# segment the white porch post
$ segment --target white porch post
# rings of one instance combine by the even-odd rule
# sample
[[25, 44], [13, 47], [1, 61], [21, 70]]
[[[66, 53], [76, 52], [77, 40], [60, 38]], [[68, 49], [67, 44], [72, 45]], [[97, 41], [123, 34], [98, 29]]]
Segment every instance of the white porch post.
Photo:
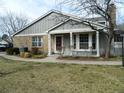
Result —
[[99, 43], [99, 33], [100, 32], [96, 31], [96, 45], [97, 53], [97, 57], [101, 56], [100, 55], [100, 51], [99, 46], [100, 48]]
[[76, 50], [79, 50], [79, 34], [76, 34]]
[[72, 51], [73, 43], [72, 36], [72, 32], [70, 32], [70, 45], [71, 55], [72, 57]]
[[48, 34], [48, 56], [52, 55], [51, 54], [51, 36], [49, 32]]
[[92, 33], [89, 33], [89, 49], [92, 50]]

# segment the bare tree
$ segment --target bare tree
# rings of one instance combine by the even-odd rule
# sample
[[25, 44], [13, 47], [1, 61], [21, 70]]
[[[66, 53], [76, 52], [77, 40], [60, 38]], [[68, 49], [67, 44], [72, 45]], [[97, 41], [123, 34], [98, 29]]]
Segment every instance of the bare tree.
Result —
[[3, 34], [2, 36], [2, 40], [6, 41], [6, 42], [10, 43], [10, 39], [8, 35], [7, 34]]
[[[122, 2], [124, 3], [122, 0], [115, 0], [117, 1], [113, 0], [63, 0], [65, 1], [60, 1], [60, 3], [58, 5], [60, 4], [63, 8], [65, 5], [67, 9], [72, 11], [72, 12], [84, 17], [84, 15], [86, 16], [90, 15], [94, 15], [94, 14], [98, 16], [100, 16], [104, 18], [106, 22], [107, 23], [105, 27], [101, 29], [98, 29], [94, 24], [93, 26], [92, 22], [82, 19], [82, 23], [86, 23], [87, 24], [93, 29], [100, 32], [104, 32], [107, 39], [106, 53], [105, 56], [107, 59], [110, 55], [111, 47], [112, 40], [114, 36], [114, 30], [116, 27], [116, 4], [118, 3], [122, 3]], [[107, 30], [106, 32], [104, 31]], [[62, 5], [63, 3], [63, 7]]]
[[8, 34], [9, 37], [12, 42], [13, 42], [12, 35], [16, 32], [23, 28], [27, 23], [28, 22], [28, 18], [22, 15], [18, 15], [14, 13], [10, 12], [6, 12], [6, 15], [2, 16], [0, 16], [0, 28], [1, 32], [6, 33], [4, 34]]

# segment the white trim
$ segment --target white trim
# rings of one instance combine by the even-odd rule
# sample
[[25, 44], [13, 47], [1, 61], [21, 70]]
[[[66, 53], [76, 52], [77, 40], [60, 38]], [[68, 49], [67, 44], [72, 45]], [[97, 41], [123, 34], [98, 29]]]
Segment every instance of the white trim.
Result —
[[98, 24], [100, 24], [99, 22], [105, 22], [105, 24], [103, 24], [101, 25], [106, 25], [106, 23], [105, 19], [104, 21], [97, 21]]
[[76, 36], [76, 50], [79, 50], [79, 33], [77, 33]]
[[99, 44], [99, 33], [100, 32], [96, 31], [96, 45], [97, 53], [97, 57], [101, 56], [100, 55], [100, 51]]
[[92, 50], [92, 33], [89, 33], [89, 49]]
[[48, 35], [48, 56], [51, 56], [51, 36], [49, 32]]
[[81, 34], [85, 34], [83, 35], [88, 34], [88, 49], [80, 49], [80, 34], [79, 35], [79, 50], [82, 51], [90, 51], [89, 46], [89, 33], [81, 33]]
[[73, 44], [73, 35], [71, 31], [70, 34], [70, 46], [71, 56], [72, 56]]
[[54, 30], [49, 33], [52, 34], [58, 34], [67, 33], [74, 32], [72, 33], [76, 32], [74, 33], [81, 32], [95, 32], [95, 30], [89, 28], [86, 28], [82, 29], [74, 29], [62, 30]]
[[25, 34], [17, 35], [14, 37], [23, 36], [38, 36], [47, 35], [47, 33], [39, 33], [35, 34]]
[[[43, 38], [44, 37], [40, 36], [34, 36], [32, 38], [32, 47], [41, 47], [42, 49], [43, 46], [43, 41], [44, 43]], [[39, 43], [38, 39], [39, 41], [39, 37], [40, 37], [41, 46], [38, 45]], [[36, 42], [37, 45], [35, 46], [33, 46], [33, 42]], [[36, 39], [36, 41], [33, 41], [33, 38], [35, 37]]]
[[[88, 41], [89, 39], [88, 44], [88, 49], [80, 49], [80, 42], [79, 35], [81, 34], [78, 33], [74, 35], [76, 35], [76, 49], [72, 49], [75, 51], [91, 51], [90, 47], [92, 46], [92, 33], [80, 33], [83, 34], [88, 34]], [[94, 51], [96, 50], [94, 49], [93, 49]]]

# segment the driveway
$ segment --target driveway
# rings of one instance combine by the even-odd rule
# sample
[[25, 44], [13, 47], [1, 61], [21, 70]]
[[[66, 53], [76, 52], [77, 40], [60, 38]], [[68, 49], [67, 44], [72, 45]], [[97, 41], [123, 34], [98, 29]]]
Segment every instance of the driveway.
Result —
[[5, 58], [8, 59], [21, 61], [32, 62], [38, 62], [47, 63], [45, 62], [50, 63], [58, 63], [73, 64], [77, 64], [92, 65], [120, 65], [123, 63], [120, 61], [87, 61], [73, 60], [60, 60], [56, 58], [59, 56], [50, 56], [42, 59], [38, 59], [26, 58], [22, 58], [17, 56], [13, 56], [7, 55], [4, 53], [0, 52], [0, 56]]

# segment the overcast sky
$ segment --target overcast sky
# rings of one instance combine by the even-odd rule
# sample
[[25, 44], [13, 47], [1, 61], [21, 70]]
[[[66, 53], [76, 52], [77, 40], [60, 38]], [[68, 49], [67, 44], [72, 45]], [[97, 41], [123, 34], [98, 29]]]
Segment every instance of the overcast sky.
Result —
[[4, 14], [4, 11], [12, 11], [16, 13], [22, 13], [27, 16], [31, 18], [32, 19], [34, 19], [38, 17], [49, 10], [54, 8], [55, 4], [55, 0], [0, 0], [0, 7], [1, 5], [0, 9], [0, 13]]
[[[11, 11], [15, 13], [20, 14], [20, 13], [23, 14], [29, 18], [30, 18], [30, 22], [31, 21], [37, 18], [48, 11], [54, 8], [55, 10], [55, 0], [0, 0], [0, 15], [4, 15], [7, 11]], [[0, 34], [1, 36], [1, 31]]]
[[[25, 15], [29, 18], [31, 19], [29, 20], [33, 20], [37, 18], [42, 15], [48, 11], [52, 9], [56, 9], [55, 4], [56, 6], [56, 2], [54, 2], [58, 0], [0, 0], [0, 15], [4, 15], [5, 11], [11, 11], [16, 13], [20, 13]], [[118, 22], [122, 21], [123, 20], [118, 18], [121, 16], [124, 16], [124, 5], [118, 5], [117, 12], [117, 18]]]

